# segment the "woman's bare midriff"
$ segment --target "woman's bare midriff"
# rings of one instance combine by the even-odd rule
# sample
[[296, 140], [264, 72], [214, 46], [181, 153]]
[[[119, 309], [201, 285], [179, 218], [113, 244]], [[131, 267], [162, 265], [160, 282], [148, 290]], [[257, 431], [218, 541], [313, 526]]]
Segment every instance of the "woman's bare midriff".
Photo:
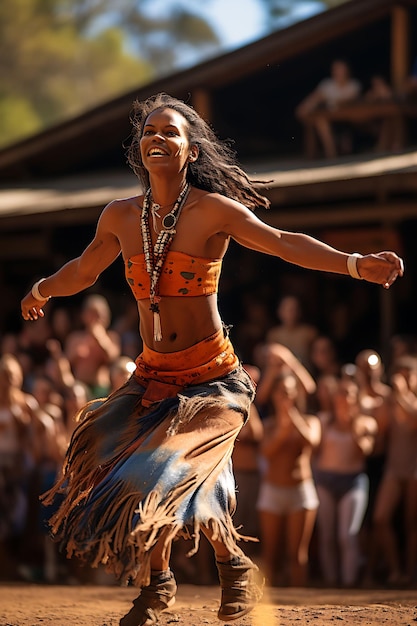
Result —
[[163, 353], [169, 353], [187, 349], [218, 331], [222, 325], [221, 319], [217, 307], [217, 294], [207, 296], [191, 297], [174, 297], [170, 296], [162, 297], [160, 303], [160, 312], [162, 331], [162, 341], [154, 342], [153, 329], [153, 314], [150, 310], [150, 300], [142, 300], [137, 302], [140, 319], [140, 333], [145, 344], [153, 350]]

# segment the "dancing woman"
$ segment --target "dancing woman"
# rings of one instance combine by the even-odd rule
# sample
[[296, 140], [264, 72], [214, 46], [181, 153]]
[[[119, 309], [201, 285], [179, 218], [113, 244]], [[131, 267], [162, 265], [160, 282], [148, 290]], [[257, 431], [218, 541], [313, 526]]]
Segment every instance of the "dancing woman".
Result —
[[53, 534], [66, 546], [68, 555], [75, 554], [95, 565], [103, 563], [122, 578], [143, 588], [132, 609], [120, 622], [121, 626], [155, 625], [161, 612], [175, 601], [176, 583], [169, 566], [171, 541], [180, 533], [190, 531], [197, 551], [200, 530], [206, 535], [214, 548], [222, 590], [218, 619], [234, 620], [249, 612], [262, 595], [256, 581], [256, 567], [235, 543], [240, 538], [231, 518], [236, 498], [230, 457], [236, 437], [245, 421], [255, 392], [251, 380], [240, 365], [217, 309], [217, 292], [222, 260], [231, 238], [248, 247], [308, 268], [352, 275], [389, 287], [403, 271], [401, 259], [391, 251], [357, 257], [334, 249], [306, 235], [276, 230], [256, 218], [252, 210], [270, 204], [238, 165], [233, 154], [190, 106], [163, 93], [134, 104], [133, 121], [134, 137], [127, 156], [146, 193], [112, 202], [101, 213], [94, 238], [81, 255], [52, 275], [37, 282], [21, 303], [24, 320], [38, 320], [49, 297], [73, 295], [92, 285], [121, 252], [124, 260], [127, 280], [137, 301], [144, 349], [136, 362], [136, 370], [128, 382], [101, 404], [86, 406], [68, 449], [62, 477], [46, 501], [64, 493], [63, 503], [51, 522]]

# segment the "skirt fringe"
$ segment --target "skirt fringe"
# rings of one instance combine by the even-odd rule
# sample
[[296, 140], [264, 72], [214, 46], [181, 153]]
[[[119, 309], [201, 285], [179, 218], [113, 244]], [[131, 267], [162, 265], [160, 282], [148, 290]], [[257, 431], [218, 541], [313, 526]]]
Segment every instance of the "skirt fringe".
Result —
[[183, 387], [180, 393], [146, 406], [141, 403], [146, 390], [142, 380], [134, 375], [125, 385], [103, 401], [92, 401], [81, 413], [70, 443], [61, 476], [52, 489], [41, 497], [45, 505], [60, 502], [59, 508], [50, 521], [51, 534], [66, 551], [68, 557], [75, 555], [95, 567], [102, 564], [124, 582], [140, 586], [148, 584], [150, 579], [150, 555], [156, 544], [161, 541], [166, 552], [172, 540], [180, 536], [191, 537], [194, 541], [190, 556], [198, 551], [201, 527], [209, 528], [214, 539], [221, 540], [232, 554], [243, 554], [235, 541], [251, 538], [241, 536], [233, 525], [232, 516], [236, 502], [231, 457], [235, 439], [247, 417], [254, 392], [252, 381], [239, 365], [235, 370], [219, 378]]

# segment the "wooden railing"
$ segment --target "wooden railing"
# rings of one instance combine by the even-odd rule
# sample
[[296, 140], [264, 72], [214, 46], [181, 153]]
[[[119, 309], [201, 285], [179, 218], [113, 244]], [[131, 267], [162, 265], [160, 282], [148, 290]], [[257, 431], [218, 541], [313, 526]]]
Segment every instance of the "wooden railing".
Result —
[[[404, 132], [406, 119], [412, 117], [417, 117], [417, 103], [402, 102], [393, 100], [389, 101], [370, 102], [365, 100], [361, 101], [357, 101], [330, 109], [318, 109], [308, 114], [302, 121], [304, 125], [304, 143], [306, 156], [312, 158], [318, 155], [318, 140], [315, 128], [316, 123], [321, 119], [326, 119], [330, 122], [349, 122], [352, 126], [365, 124], [374, 120], [396, 120], [400, 129]], [[400, 141], [405, 140], [401, 136]]]

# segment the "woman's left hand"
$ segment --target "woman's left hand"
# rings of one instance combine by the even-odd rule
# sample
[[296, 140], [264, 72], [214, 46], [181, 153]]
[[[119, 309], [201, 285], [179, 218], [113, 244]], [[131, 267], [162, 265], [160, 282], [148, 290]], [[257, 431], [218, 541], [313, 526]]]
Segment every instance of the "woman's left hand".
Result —
[[404, 270], [404, 265], [403, 261], [396, 253], [389, 251], [384, 251], [379, 253], [366, 255], [358, 259], [357, 264], [357, 268], [360, 275], [364, 280], [382, 285], [387, 290], [395, 281], [399, 276], [403, 276]]

